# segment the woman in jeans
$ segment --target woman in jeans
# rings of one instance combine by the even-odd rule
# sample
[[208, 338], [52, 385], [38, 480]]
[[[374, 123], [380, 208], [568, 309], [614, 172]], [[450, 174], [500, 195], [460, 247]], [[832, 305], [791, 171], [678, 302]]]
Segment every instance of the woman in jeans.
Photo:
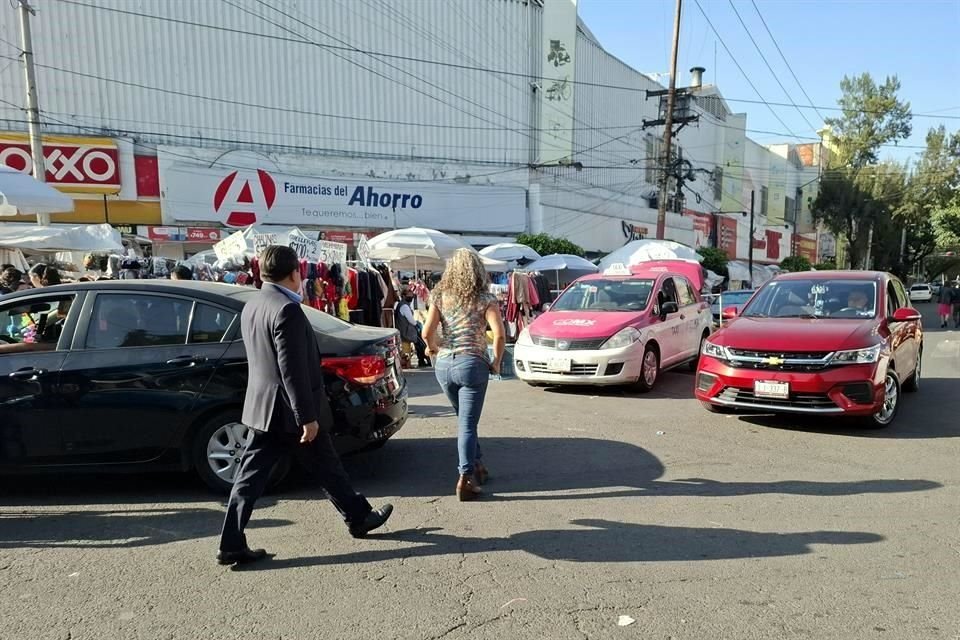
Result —
[[[460, 501], [474, 500], [481, 492], [479, 485], [486, 481], [488, 472], [482, 463], [477, 431], [490, 373], [499, 374], [505, 346], [505, 333], [496, 298], [488, 293], [488, 278], [480, 257], [470, 249], [459, 249], [449, 261], [441, 281], [431, 295], [431, 305], [422, 335], [428, 346], [427, 354], [433, 358], [437, 380], [450, 401], [458, 417], [459, 478], [455, 492]], [[488, 324], [494, 335], [494, 357], [492, 363], [488, 356], [486, 332]]]

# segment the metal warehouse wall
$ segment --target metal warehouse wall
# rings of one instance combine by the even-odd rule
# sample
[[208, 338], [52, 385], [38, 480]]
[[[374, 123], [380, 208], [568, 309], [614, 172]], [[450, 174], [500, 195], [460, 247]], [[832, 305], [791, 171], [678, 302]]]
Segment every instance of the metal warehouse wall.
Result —
[[[535, 61], [529, 44], [540, 39], [540, 8], [522, 0], [450, 0], [427, 2], [380, 0], [278, 0], [268, 3], [257, 0], [78, 0], [77, 4], [35, 0], [34, 36], [40, 101], [48, 131], [127, 134], [143, 142], [179, 145], [453, 159], [487, 163], [529, 163], [534, 132], [531, 81]], [[23, 81], [16, 48], [0, 42], [0, 114], [6, 128], [23, 129]], [[15, 11], [3, 6], [0, 38], [19, 43]], [[437, 64], [365, 54], [354, 49], [441, 62]], [[476, 71], [448, 65], [507, 70], [523, 77]]]

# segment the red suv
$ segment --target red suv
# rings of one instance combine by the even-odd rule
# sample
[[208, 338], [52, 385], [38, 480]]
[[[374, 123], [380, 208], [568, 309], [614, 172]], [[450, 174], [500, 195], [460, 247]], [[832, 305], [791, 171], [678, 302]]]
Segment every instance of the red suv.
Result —
[[721, 413], [735, 410], [861, 417], [865, 425], [880, 428], [890, 425], [898, 413], [901, 390], [916, 391], [920, 385], [923, 339], [921, 314], [912, 307], [902, 281], [887, 273], [864, 271], [824, 271], [782, 274], [766, 284], [740, 309], [734, 308], [723, 311], [729, 322], [704, 343], [696, 376], [696, 396], [708, 410]]

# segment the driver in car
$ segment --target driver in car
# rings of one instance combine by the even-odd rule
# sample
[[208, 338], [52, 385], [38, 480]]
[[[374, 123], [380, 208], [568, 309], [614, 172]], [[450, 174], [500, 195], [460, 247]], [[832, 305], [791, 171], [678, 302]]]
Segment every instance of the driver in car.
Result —
[[848, 301], [847, 308], [861, 312], [869, 312], [868, 306], [869, 302], [868, 296], [861, 290], [853, 290], [848, 295]]

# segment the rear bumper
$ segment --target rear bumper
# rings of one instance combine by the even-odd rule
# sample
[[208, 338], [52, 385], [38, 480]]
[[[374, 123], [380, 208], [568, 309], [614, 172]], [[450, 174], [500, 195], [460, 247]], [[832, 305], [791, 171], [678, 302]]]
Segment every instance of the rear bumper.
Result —
[[[877, 372], [882, 370], [878, 364], [841, 366], [814, 372], [792, 372], [734, 368], [714, 358], [702, 357], [695, 381], [695, 393], [698, 400], [713, 405], [750, 411], [835, 416], [868, 416], [877, 412], [883, 404], [884, 392], [883, 376]], [[786, 399], [763, 398], [754, 395], [755, 382], [784, 382], [789, 384], [790, 397]]]
[[[514, 365], [517, 377], [526, 382], [556, 385], [621, 385], [636, 382], [641, 372], [644, 343], [638, 342], [621, 349], [603, 349], [575, 351], [566, 351], [528, 345], [515, 347]], [[571, 368], [569, 372], [550, 371], [549, 366], [550, 360], [559, 358], [571, 360]]]
[[337, 450], [342, 454], [360, 450], [387, 440], [399, 431], [408, 419], [408, 392], [405, 384], [400, 391], [392, 395], [384, 394], [379, 387], [354, 389], [349, 393], [340, 394], [334, 406], [334, 439]]

